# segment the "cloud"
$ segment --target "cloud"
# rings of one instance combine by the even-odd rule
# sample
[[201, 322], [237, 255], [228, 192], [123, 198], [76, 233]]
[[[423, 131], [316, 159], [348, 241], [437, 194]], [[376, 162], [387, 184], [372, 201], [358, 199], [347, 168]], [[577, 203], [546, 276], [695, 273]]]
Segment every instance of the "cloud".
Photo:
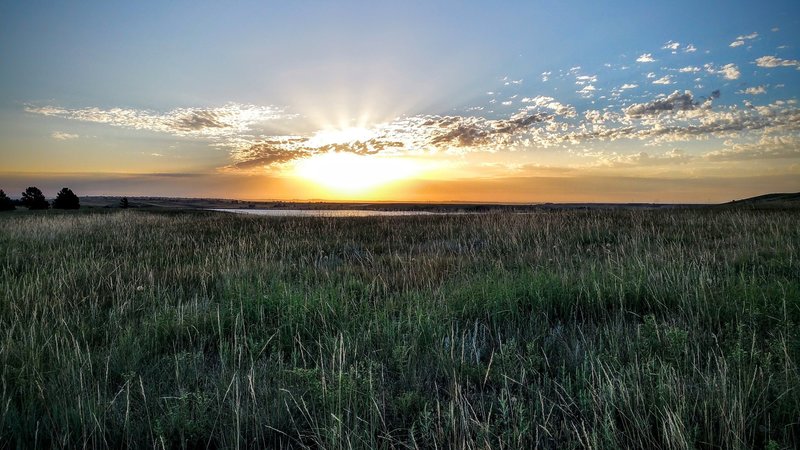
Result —
[[672, 84], [670, 75], [666, 75], [652, 82], [654, 84], [667, 85]]
[[585, 97], [591, 97], [597, 89], [594, 85], [590, 84], [585, 85], [581, 90], [575, 91], [582, 96]]
[[650, 115], [654, 115], [662, 113], [683, 110], [694, 110], [698, 103], [695, 100], [691, 91], [686, 91], [682, 93], [677, 90], [665, 98], [657, 99], [647, 103], [634, 104], [624, 110], [626, 116], [637, 118]]
[[611, 167], [631, 167], [672, 165], [689, 163], [693, 158], [682, 150], [678, 149], [673, 149], [661, 154], [653, 154], [643, 151], [632, 154], [621, 154], [615, 153], [598, 155], [598, 166]]
[[736, 39], [728, 45], [733, 48], [739, 47], [745, 45], [745, 41], [754, 39], [758, 37], [759, 36], [757, 32], [753, 32], [753, 33], [746, 35], [741, 35], [736, 38]]
[[740, 72], [737, 66], [732, 63], [724, 65], [718, 73], [721, 73], [725, 79], [734, 80], [740, 78]]
[[652, 54], [648, 53], [644, 53], [637, 58], [636, 61], [642, 63], [648, 63], [656, 61], [656, 60], [652, 58]]
[[662, 46], [662, 49], [676, 51], [678, 50], [680, 46], [680, 42], [675, 42], [670, 40]]
[[273, 106], [259, 106], [230, 103], [221, 107], [211, 108], [179, 108], [164, 113], [142, 110], [120, 108], [104, 109], [93, 107], [87, 108], [71, 109], [54, 106], [37, 106], [27, 105], [24, 110], [29, 113], [80, 121], [106, 124], [117, 127], [167, 133], [180, 136], [219, 137], [234, 136], [251, 130], [254, 125], [262, 122], [296, 117], [285, 113], [281, 108]]
[[680, 68], [679, 71], [681, 73], [695, 73], [700, 71], [702, 70], [698, 67], [694, 66], [685, 66], [687, 67]]
[[783, 59], [775, 56], [762, 56], [764, 57], [757, 58], [755, 62], [756, 62], [757, 66], [765, 68], [786, 67], [795, 67], [800, 71], [800, 60]]
[[741, 73], [736, 65], [732, 63], [727, 64], [717, 69], [714, 65], [709, 63], [710, 64], [705, 64], [706, 71], [711, 74], [721, 75], [724, 78], [730, 80], [735, 80], [739, 78]]
[[796, 136], [763, 136], [757, 143], [737, 143], [727, 142], [728, 148], [706, 153], [703, 158], [714, 161], [742, 161], [772, 159], [800, 159], [800, 137]]
[[695, 46], [691, 44], [688, 44], [684, 49], [683, 51], [687, 53], [692, 53], [697, 51], [695, 50], [697, 50]]
[[625, 83], [627, 84], [623, 84], [619, 89], [620, 90], [626, 90], [636, 88], [639, 86], [636, 84], [631, 84]]
[[762, 85], [754, 87], [749, 87], [743, 90], [737, 91], [738, 94], [745, 94], [754, 95], [765, 94], [766, 92], [766, 87]]
[[553, 97], [539, 95], [532, 98], [526, 97], [521, 100], [522, 103], [530, 104], [529, 109], [544, 108], [548, 109], [557, 115], [568, 117], [575, 117], [577, 113], [575, 108], [573, 106], [556, 101]]
[[60, 141], [76, 139], [80, 137], [78, 134], [74, 134], [58, 131], [53, 131], [55, 132], [51, 133], [51, 138], [57, 140], [62, 140]]

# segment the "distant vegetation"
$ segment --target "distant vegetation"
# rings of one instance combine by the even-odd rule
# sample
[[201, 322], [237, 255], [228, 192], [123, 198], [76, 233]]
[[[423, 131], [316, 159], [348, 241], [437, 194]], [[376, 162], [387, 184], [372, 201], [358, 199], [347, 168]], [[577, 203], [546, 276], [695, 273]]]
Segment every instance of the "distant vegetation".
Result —
[[384, 218], [264, 218], [212, 212], [120, 210], [64, 215], [10, 214], [0, 217], [0, 447], [269, 448], [666, 448], [800, 448], [800, 213], [796, 210], [731, 209], [554, 211]]
[[28, 187], [22, 194], [21, 203], [29, 209], [32, 210], [37, 210], [48, 209], [50, 205], [41, 190], [36, 187]]
[[0, 211], [9, 211], [17, 209], [14, 204], [13, 200], [8, 197], [3, 190], [0, 190]]
[[79, 198], [75, 195], [71, 189], [64, 187], [57, 195], [56, 199], [53, 202], [53, 209], [79, 209], [80, 205]]
[[[16, 209], [16, 204], [24, 206], [30, 210], [48, 210], [51, 206], [40, 189], [34, 186], [30, 186], [21, 195], [19, 200], [15, 201], [8, 197], [3, 190], [0, 190], [0, 211], [12, 211]], [[80, 208], [80, 199], [71, 189], [64, 187], [58, 193], [52, 204], [52, 208], [69, 210]]]

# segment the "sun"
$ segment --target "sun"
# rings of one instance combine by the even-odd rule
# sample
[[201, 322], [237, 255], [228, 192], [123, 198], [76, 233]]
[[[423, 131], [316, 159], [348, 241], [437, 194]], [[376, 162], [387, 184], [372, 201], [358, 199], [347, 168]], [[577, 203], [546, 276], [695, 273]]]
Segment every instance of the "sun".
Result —
[[295, 166], [295, 175], [318, 185], [335, 194], [363, 194], [370, 190], [389, 183], [411, 177], [420, 172], [420, 166], [413, 161], [408, 159], [395, 157], [385, 157], [373, 155], [360, 155], [351, 153], [331, 151], [298, 161]]

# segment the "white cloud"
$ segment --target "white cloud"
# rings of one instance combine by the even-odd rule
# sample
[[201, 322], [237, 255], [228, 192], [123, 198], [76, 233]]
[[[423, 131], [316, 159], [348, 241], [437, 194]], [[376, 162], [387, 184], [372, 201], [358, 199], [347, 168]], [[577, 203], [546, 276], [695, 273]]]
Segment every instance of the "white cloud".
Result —
[[294, 115], [285, 114], [282, 109], [272, 106], [259, 106], [230, 103], [224, 106], [212, 108], [178, 108], [165, 113], [123, 108], [101, 109], [96, 107], [77, 109], [72, 109], [50, 106], [39, 107], [29, 106], [25, 107], [26, 112], [87, 122], [101, 123], [126, 128], [168, 133], [180, 136], [226, 137], [235, 136], [251, 130], [255, 124], [272, 120], [294, 118]]
[[800, 139], [796, 136], [768, 136], [764, 135], [758, 142], [746, 143], [740, 143], [726, 142], [727, 148], [706, 153], [703, 158], [716, 161], [739, 161], [773, 159], [796, 159], [800, 158]]
[[594, 83], [598, 80], [596, 75], [582, 75], [576, 77], [576, 84], [580, 85], [584, 85], [588, 83]]
[[656, 77], [656, 74], [652, 72], [650, 72], [645, 76], [649, 79], [651, 79]]
[[737, 66], [733, 63], [729, 63], [721, 68], [720, 72], [726, 79], [733, 80], [740, 78], [740, 72]]
[[652, 82], [653, 84], [666, 85], [672, 84], [670, 75], [666, 75]]
[[618, 89], [623, 90], [631, 89], [636, 88], [639, 86], [636, 84], [624, 84]]
[[800, 71], [800, 60], [795, 60], [785, 59], [779, 58], [775, 56], [764, 56], [759, 58], [755, 61], [758, 66], [766, 68], [785, 67], [797, 67]]
[[683, 51], [687, 53], [691, 53], [696, 52], [697, 48], [693, 45], [692, 44], [688, 44], [684, 49]]
[[738, 68], [735, 64], [731, 63], [725, 65], [717, 69], [714, 65], [709, 63], [704, 66], [709, 74], [713, 74], [720, 75], [729, 80], [737, 80], [740, 76], [740, 72]]
[[754, 39], [758, 37], [759, 36], [757, 32], [753, 32], [753, 33], [746, 35], [741, 35], [736, 38], [729, 46], [734, 48], [739, 47], [745, 45], [745, 41]]
[[55, 139], [56, 140], [69, 140], [76, 139], [80, 137], [78, 134], [74, 134], [58, 131], [53, 131], [55, 132], [51, 133], [51, 138]]
[[695, 73], [700, 71], [701, 70], [699, 67], [693, 66], [687, 66], [682, 68], [681, 69], [680, 67], [679, 72], [684, 73]]
[[577, 91], [577, 93], [584, 97], [591, 97], [597, 89], [591, 84], [587, 84], [589, 85], [584, 86], [581, 90]]
[[642, 63], [647, 63], [656, 61], [653, 57], [652, 59], [652, 54], [648, 53], [644, 53], [637, 58], [636, 61]]
[[780, 31], [780, 28], [778, 27], [774, 27], [770, 30], [773, 32], [777, 32]]
[[668, 50], [677, 51], [680, 46], [680, 42], [675, 42], [670, 40], [662, 46], [662, 49]]
[[766, 93], [766, 87], [762, 85], [754, 87], [749, 87], [743, 90], [738, 91], [737, 93], [742, 94], [757, 95]]

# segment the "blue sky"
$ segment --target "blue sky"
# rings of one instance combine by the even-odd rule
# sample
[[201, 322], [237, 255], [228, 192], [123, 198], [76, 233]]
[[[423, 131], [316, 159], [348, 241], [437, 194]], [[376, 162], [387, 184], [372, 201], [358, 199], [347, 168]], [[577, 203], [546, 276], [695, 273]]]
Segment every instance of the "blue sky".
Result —
[[[46, 182], [66, 173], [73, 184], [102, 176], [110, 180], [91, 191], [147, 193], [154, 174], [193, 175], [198, 185], [159, 180], [159, 191], [169, 194], [264, 197], [387, 198], [380, 189], [347, 192], [325, 184], [324, 176], [316, 172], [320, 186], [299, 188], [298, 163], [330, 152], [399, 163], [411, 159], [416, 168], [405, 184], [453, 183], [449, 196], [468, 191], [466, 200], [491, 200], [480, 182], [465, 191], [462, 184], [476, 178], [496, 184], [508, 180], [508, 190], [492, 189], [497, 201], [564, 199], [553, 186], [546, 191], [521, 188], [518, 179], [530, 178], [530, 186], [555, 175], [575, 185], [598, 176], [615, 199], [641, 199], [636, 190], [613, 180], [633, 179], [668, 188], [690, 180], [722, 180], [699, 200], [748, 194], [764, 188], [800, 190], [797, 99], [800, 88], [800, 6], [799, 2], [549, 2], [227, 2], [89, 2], [52, 5], [36, 2], [0, 4], [0, 147], [10, 191], [33, 177]], [[397, 199], [425, 199], [424, 189], [394, 189]], [[229, 180], [256, 176], [262, 187], [224, 188], [243, 184]], [[729, 193], [732, 177], [738, 177], [745, 188]], [[665, 192], [660, 199], [693, 200]], [[115, 186], [112, 174], [127, 174]]]

